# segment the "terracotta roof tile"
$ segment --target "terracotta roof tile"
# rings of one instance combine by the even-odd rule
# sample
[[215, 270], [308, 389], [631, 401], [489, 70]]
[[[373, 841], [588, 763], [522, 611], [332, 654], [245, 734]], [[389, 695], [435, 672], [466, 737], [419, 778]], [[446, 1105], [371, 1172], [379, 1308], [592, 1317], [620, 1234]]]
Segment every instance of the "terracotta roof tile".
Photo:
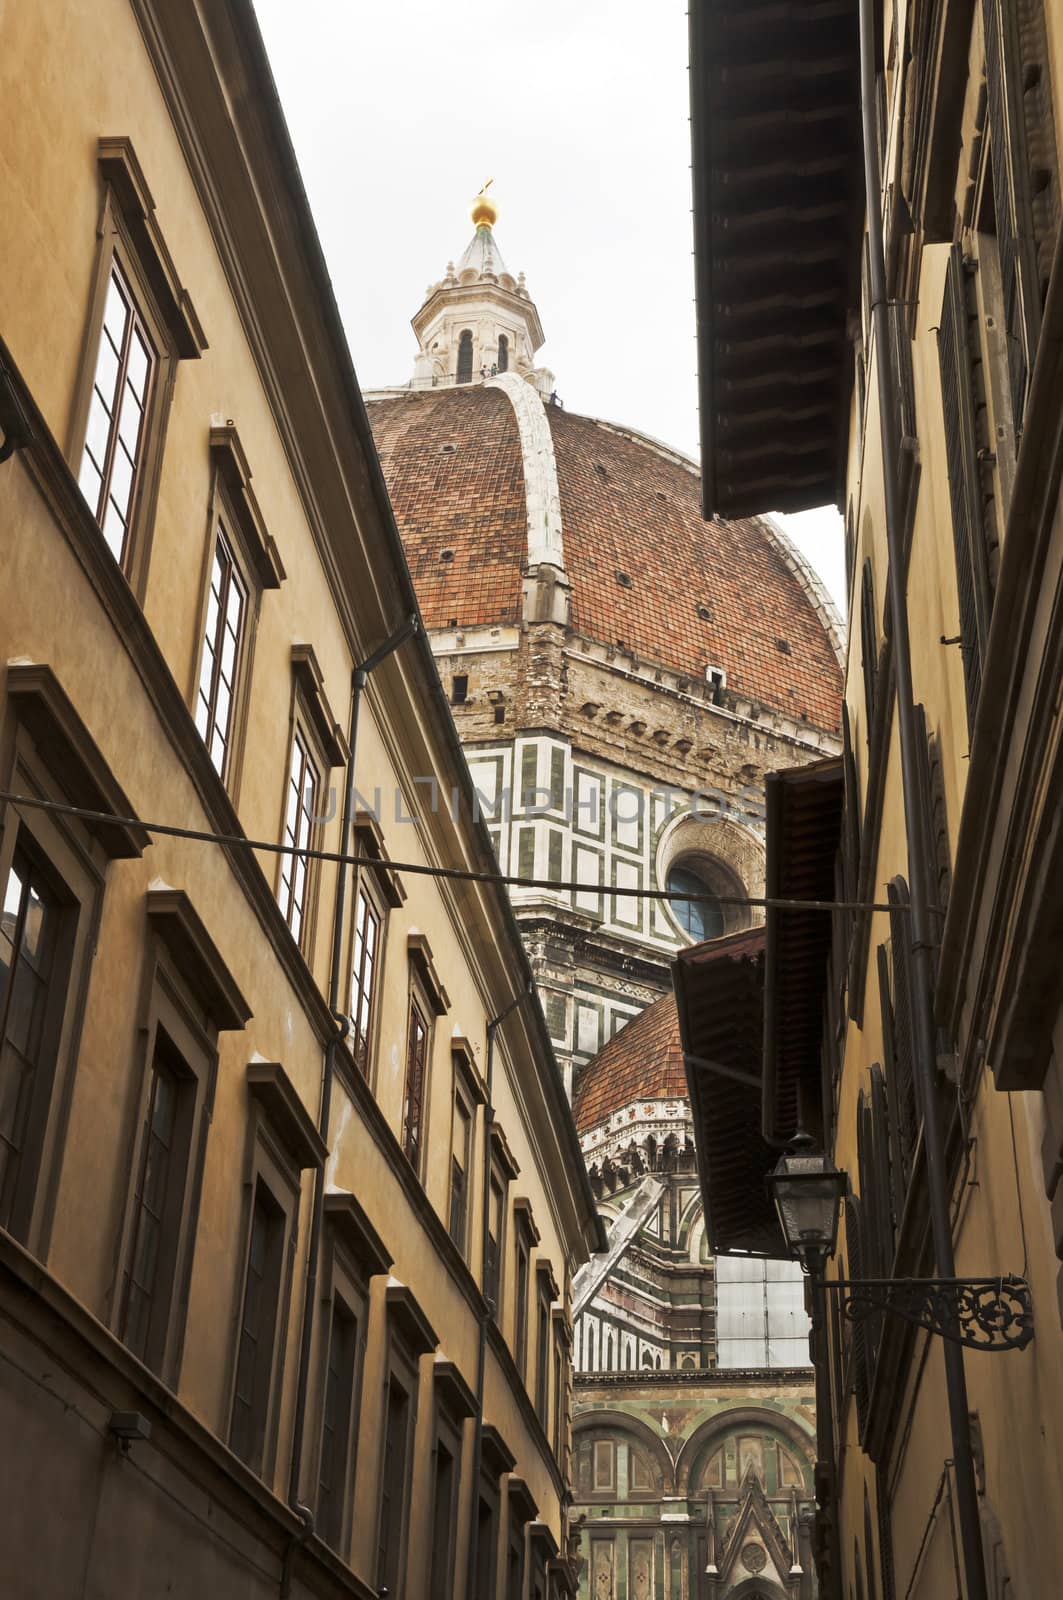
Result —
[[666, 994], [625, 1025], [582, 1070], [572, 1104], [578, 1132], [586, 1133], [615, 1112], [640, 1100], [687, 1099], [687, 1087], [674, 994]]
[[370, 402], [368, 413], [426, 627], [468, 626], [519, 621], [527, 535], [523, 467], [519, 434], [512, 405], [503, 391], [474, 386], [435, 391]]
[[[682, 463], [629, 435], [557, 408], [548, 408], [557, 462], [567, 572], [572, 582], [572, 626], [600, 641], [623, 646], [647, 659], [702, 676], [707, 666], [723, 668], [732, 689], [823, 728], [838, 729], [842, 675], [820, 618], [762, 521], [706, 522], [701, 515], [699, 478]], [[631, 587], [620, 586], [618, 571], [630, 577]]]

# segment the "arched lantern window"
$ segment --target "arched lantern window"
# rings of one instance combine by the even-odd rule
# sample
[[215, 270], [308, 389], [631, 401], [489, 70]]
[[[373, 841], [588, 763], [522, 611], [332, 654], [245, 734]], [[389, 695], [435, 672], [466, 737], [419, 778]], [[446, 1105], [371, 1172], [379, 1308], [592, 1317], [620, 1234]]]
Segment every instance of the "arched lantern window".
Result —
[[508, 337], [504, 334], [500, 334], [498, 340], [497, 371], [501, 373], [508, 371]]
[[473, 338], [471, 330], [463, 330], [459, 339], [456, 379], [459, 384], [470, 383], [472, 379], [473, 363]]

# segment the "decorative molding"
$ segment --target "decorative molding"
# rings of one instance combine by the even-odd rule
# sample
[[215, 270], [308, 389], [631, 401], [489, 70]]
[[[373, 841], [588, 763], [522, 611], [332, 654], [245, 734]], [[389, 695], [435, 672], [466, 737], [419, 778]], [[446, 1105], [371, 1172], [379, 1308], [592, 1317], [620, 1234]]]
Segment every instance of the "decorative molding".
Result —
[[559, 487], [553, 440], [542, 399], [530, 383], [516, 373], [508, 372], [487, 380], [486, 387], [501, 389], [509, 398], [515, 413], [522, 451], [527, 519], [527, 561], [530, 569], [544, 565], [554, 567], [563, 578], [565, 572]]
[[317, 1168], [327, 1159], [328, 1149], [282, 1065], [276, 1062], [253, 1061], [247, 1066], [246, 1079], [250, 1096], [260, 1104], [271, 1125], [300, 1169]]
[[323, 673], [312, 645], [308, 643], [292, 645], [291, 654], [292, 671], [299, 688], [315, 734], [331, 767], [341, 767], [351, 756], [346, 739], [334, 715], [325, 691]]
[[412, 1290], [392, 1277], [386, 1288], [386, 1301], [388, 1317], [411, 1353], [416, 1357], [433, 1352], [438, 1346], [438, 1337]]
[[[7, 664], [6, 693], [18, 720], [30, 733], [43, 763], [49, 768], [70, 804], [127, 819], [135, 817], [134, 807], [111, 773], [108, 763], [50, 665], [18, 661]], [[85, 827], [95, 836], [111, 859], [138, 859], [152, 841], [149, 832], [138, 824], [86, 822]]]
[[420, 980], [435, 1016], [443, 1016], [449, 1009], [450, 1003], [448, 994], [436, 970], [430, 943], [425, 934], [414, 931], [407, 935], [407, 957]]
[[155, 203], [131, 140], [123, 136], [101, 138], [98, 143], [97, 158], [101, 174], [111, 189], [137, 250], [178, 355], [183, 358], [198, 359], [209, 346], [187, 290], [183, 288], [155, 215]]
[[393, 1259], [356, 1196], [351, 1192], [334, 1190], [326, 1193], [323, 1202], [325, 1220], [367, 1277], [389, 1273]]
[[260, 586], [264, 589], [277, 589], [287, 576], [276, 546], [265, 525], [257, 499], [251, 486], [251, 471], [235, 425], [231, 421], [221, 425], [212, 425], [210, 432], [210, 451], [227, 490], [234, 514], [254, 564]]
[[169, 952], [182, 977], [186, 979], [195, 997], [205, 1008], [215, 1028], [221, 1031], [242, 1029], [254, 1014], [185, 891], [164, 886], [149, 888], [146, 898], [146, 911], [150, 927], [157, 933]]

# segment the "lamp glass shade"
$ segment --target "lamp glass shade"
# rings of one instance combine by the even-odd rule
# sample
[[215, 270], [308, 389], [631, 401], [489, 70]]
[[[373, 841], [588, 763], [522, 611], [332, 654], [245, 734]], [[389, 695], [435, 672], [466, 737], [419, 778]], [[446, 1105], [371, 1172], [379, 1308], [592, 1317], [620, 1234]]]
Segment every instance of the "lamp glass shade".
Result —
[[782, 1157], [768, 1180], [784, 1236], [791, 1254], [800, 1259], [814, 1251], [830, 1256], [836, 1245], [840, 1207], [846, 1184], [846, 1175], [836, 1169], [823, 1153], [788, 1153]]

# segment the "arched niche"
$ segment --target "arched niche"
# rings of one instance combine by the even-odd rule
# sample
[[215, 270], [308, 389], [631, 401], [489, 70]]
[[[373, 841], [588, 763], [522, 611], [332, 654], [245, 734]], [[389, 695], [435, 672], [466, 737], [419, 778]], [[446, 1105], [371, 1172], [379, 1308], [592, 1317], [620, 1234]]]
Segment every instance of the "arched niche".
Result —
[[[609, 1438], [616, 1442], [634, 1443], [650, 1463], [652, 1470], [652, 1484], [645, 1491], [633, 1490], [635, 1497], [641, 1492], [654, 1495], [673, 1493], [673, 1469], [671, 1457], [662, 1439], [644, 1422], [625, 1413], [608, 1410], [595, 1411], [574, 1417], [572, 1425], [572, 1440], [574, 1475], [578, 1448], [582, 1439]], [[576, 1486], [576, 1500], [581, 1500], [582, 1491]]]
[[710, 1461], [718, 1445], [731, 1433], [775, 1435], [802, 1468], [805, 1481], [803, 1494], [811, 1494], [815, 1455], [814, 1437], [791, 1418], [777, 1411], [754, 1406], [725, 1408], [702, 1423], [683, 1444], [676, 1465], [677, 1493], [682, 1496], [698, 1490], [700, 1474]]

